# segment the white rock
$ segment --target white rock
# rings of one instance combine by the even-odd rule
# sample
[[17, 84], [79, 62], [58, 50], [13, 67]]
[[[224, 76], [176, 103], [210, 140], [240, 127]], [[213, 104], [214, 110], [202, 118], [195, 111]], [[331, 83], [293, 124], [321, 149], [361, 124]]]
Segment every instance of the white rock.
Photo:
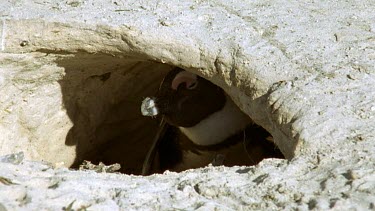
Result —
[[[72, 171], [63, 168], [55, 169], [43, 164], [27, 161], [19, 165], [0, 163], [0, 176], [17, 182], [0, 189], [0, 208], [34, 210], [46, 209], [59, 210], [72, 204], [73, 209], [88, 207], [95, 209], [239, 209], [336, 209], [374, 209], [375, 193], [375, 159], [374, 122], [371, 117], [375, 115], [374, 34], [375, 4], [370, 1], [333, 1], [293, 2], [282, 0], [268, 2], [262, 1], [113, 1], [107, 0], [67, 1], [51, 0], [42, 2], [22, 0], [0, 2], [0, 155], [23, 151], [26, 159], [71, 164], [84, 158], [116, 160], [131, 171], [137, 168], [143, 160], [157, 123], [153, 119], [141, 118], [140, 105], [142, 99], [155, 93], [164, 74], [174, 66], [179, 66], [207, 78], [222, 87], [245, 113], [271, 132], [277, 144], [290, 161], [266, 160], [255, 167], [209, 168], [145, 177]], [[199, 183], [199, 193], [193, 188]], [[108, 144], [109, 139], [117, 144]], [[179, 190], [181, 184], [187, 187]]]

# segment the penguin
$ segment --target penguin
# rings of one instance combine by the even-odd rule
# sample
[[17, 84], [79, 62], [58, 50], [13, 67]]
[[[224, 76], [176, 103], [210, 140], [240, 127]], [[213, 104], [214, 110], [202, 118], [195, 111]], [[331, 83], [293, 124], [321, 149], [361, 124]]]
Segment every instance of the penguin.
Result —
[[236, 106], [232, 100], [221, 88], [204, 78], [180, 68], [176, 67], [167, 74], [161, 84], [157, 94], [153, 97], [148, 97], [143, 100], [141, 107], [141, 111], [144, 116], [159, 117], [160, 121], [159, 130], [147, 155], [143, 167], [142, 174], [161, 173], [166, 170], [180, 172], [188, 169], [204, 167], [210, 164], [230, 166], [241, 165], [255, 165], [265, 158], [285, 158], [273, 142], [270, 134], [264, 129], [256, 124]]

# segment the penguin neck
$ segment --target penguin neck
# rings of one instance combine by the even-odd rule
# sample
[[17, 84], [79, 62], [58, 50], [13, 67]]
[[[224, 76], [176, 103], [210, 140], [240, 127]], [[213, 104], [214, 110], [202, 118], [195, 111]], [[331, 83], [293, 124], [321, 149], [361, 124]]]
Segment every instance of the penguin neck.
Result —
[[191, 127], [179, 127], [182, 133], [186, 135], [194, 144], [202, 146], [206, 146], [215, 145], [225, 141], [228, 138], [245, 129], [248, 124], [252, 123], [251, 119], [242, 112], [228, 96], [226, 96], [226, 103], [222, 109], [210, 115], [201, 121], [197, 124]]

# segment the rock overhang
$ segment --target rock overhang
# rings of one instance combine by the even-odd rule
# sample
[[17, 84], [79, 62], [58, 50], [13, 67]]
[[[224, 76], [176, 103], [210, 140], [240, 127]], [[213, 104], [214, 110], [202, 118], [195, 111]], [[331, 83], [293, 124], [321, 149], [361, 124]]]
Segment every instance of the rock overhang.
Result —
[[[54, 159], [56, 154], [67, 157], [75, 157], [75, 147], [67, 147], [63, 141], [74, 124], [64, 110], [62, 83], [68, 84], [67, 75], [73, 77], [75, 71], [65, 72], [66, 66], [74, 60], [76, 65], [69, 69], [74, 70], [82, 64], [88, 69], [90, 63], [98, 64], [93, 69], [109, 62], [121, 65], [137, 61], [161, 65], [160, 72], [166, 71], [171, 66], [178, 66], [201, 75], [222, 87], [246, 113], [273, 134], [277, 143], [289, 158], [296, 156], [286, 168], [296, 171], [288, 176], [298, 180], [298, 172], [310, 172], [309, 176], [321, 174], [333, 184], [341, 186], [324, 173], [324, 168], [330, 169], [334, 175], [340, 175], [351, 169], [359, 175], [370, 168], [373, 148], [373, 94], [374, 34], [372, 5], [328, 2], [308, 3], [304, 6], [283, 1], [277, 1], [272, 3], [246, 2], [230, 5], [223, 2], [188, 2], [177, 4], [167, 1], [157, 4], [153, 2], [131, 4], [87, 1], [74, 3], [51, 1], [42, 6], [25, 1], [11, 6], [18, 9], [18, 13], [9, 13], [11, 4], [3, 6], [1, 28], [2, 92], [11, 94], [3, 95], [2, 104], [3, 133], [2, 148], [6, 154], [27, 147], [28, 158], [38, 159], [47, 155], [34, 149], [42, 149]], [[93, 78], [84, 85], [90, 86], [114, 79], [112, 71], [101, 71], [97, 68]], [[319, 200], [305, 198], [301, 202], [308, 203], [308, 207], [323, 206]], [[51, 136], [52, 129], [57, 138], [66, 151], [48, 148], [57, 144]], [[279, 179], [293, 185], [297, 181], [289, 181], [287, 174], [276, 171]], [[33, 96], [41, 96], [51, 99], [46, 103]], [[11, 140], [20, 140], [16, 147], [8, 144]], [[270, 162], [268, 168], [273, 169], [275, 163]], [[337, 195], [323, 192], [322, 196]], [[333, 4], [337, 10], [329, 9]], [[369, 161], [365, 165], [361, 160]], [[128, 58], [127, 63], [121, 58]]]
[[[278, 127], [271, 127], [264, 109], [266, 86], [271, 80], [256, 76], [257, 71], [251, 68], [252, 63], [244, 53], [245, 47], [232, 48], [233, 41], [227, 40], [222, 43], [218, 41], [214, 42], [210, 40], [206, 43], [201, 40], [194, 40], [194, 36], [181, 39], [181, 34], [160, 30], [170, 37], [166, 37], [161, 33], [155, 36], [155, 31], [151, 30], [142, 32], [134, 27], [123, 27], [95, 26], [32, 20], [3, 20], [6, 41], [4, 53], [13, 54], [22, 53], [21, 57], [34, 58], [38, 64], [31, 68], [36, 68], [36, 72], [31, 73], [24, 69], [20, 71], [21, 81], [32, 77], [36, 73], [46, 86], [59, 84], [61, 92], [55, 95], [57, 99], [61, 98], [60, 106], [61, 111], [66, 113], [69, 118], [65, 118], [65, 129], [56, 123], [61, 121], [54, 117], [55, 123], [48, 124], [48, 130], [54, 130], [49, 125], [58, 125], [60, 132], [55, 141], [50, 140], [46, 143], [58, 143], [63, 140], [67, 129], [71, 127], [66, 134], [65, 143], [69, 152], [65, 153], [70, 158], [58, 160], [54, 155], [59, 149], [49, 151], [48, 147], [41, 147], [45, 143], [40, 143], [31, 158], [36, 158], [50, 160], [54, 162], [60, 161], [71, 164], [73, 153], [71, 146], [75, 145], [77, 155], [97, 151], [96, 147], [87, 147], [87, 143], [92, 143], [96, 146], [105, 146], [106, 139], [118, 137], [121, 130], [125, 130], [126, 126], [120, 126], [110, 129], [109, 125], [114, 125], [113, 121], [125, 120], [137, 117], [140, 103], [144, 97], [154, 94], [164, 74], [174, 66], [178, 66], [198, 74], [212, 81], [220, 86], [234, 99], [236, 103], [258, 123], [272, 132]], [[281, 148], [289, 158], [293, 157], [295, 144], [283, 144]], [[40, 111], [48, 104], [32, 105], [26, 108]], [[32, 134], [34, 140], [38, 140], [40, 136], [51, 139], [40, 132], [36, 135]], [[147, 126], [142, 123], [138, 123], [138, 129], [147, 131]], [[283, 141], [289, 141], [285, 134], [280, 133]], [[41, 90], [39, 94], [41, 99], [46, 97]], [[109, 114], [111, 109], [116, 109], [115, 114]], [[84, 140], [81, 144], [72, 142], [78, 140]], [[121, 103], [124, 108], [126, 112], [120, 111]], [[40, 66], [45, 72], [38, 73]], [[55, 75], [54, 79], [48, 79], [51, 75]], [[47, 129], [39, 129], [47, 134]], [[41, 122], [50, 121], [39, 118]], [[39, 98], [37, 93], [32, 98]], [[24, 29], [20, 34], [15, 32]], [[112, 118], [118, 120], [109, 120], [105, 118]], [[32, 101], [26, 99], [29, 105]], [[39, 117], [44, 115], [39, 111]], [[31, 98], [29, 94], [24, 98]], [[226, 49], [225, 45], [232, 46]], [[127, 126], [129, 131], [134, 130]], [[121, 112], [123, 117], [118, 117]], [[102, 132], [111, 130], [113, 132]]]

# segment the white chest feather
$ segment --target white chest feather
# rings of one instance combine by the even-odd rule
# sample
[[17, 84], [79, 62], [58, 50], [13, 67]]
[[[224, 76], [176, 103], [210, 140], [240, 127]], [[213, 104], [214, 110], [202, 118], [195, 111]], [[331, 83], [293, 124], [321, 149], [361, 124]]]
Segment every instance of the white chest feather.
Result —
[[252, 122], [251, 119], [242, 112], [228, 96], [226, 103], [222, 110], [219, 111], [212, 114], [200, 122], [196, 125], [192, 127], [179, 127], [182, 132], [193, 142], [198, 145], [207, 146], [217, 144], [223, 141], [227, 138], [233, 135], [242, 130], [249, 124]]

